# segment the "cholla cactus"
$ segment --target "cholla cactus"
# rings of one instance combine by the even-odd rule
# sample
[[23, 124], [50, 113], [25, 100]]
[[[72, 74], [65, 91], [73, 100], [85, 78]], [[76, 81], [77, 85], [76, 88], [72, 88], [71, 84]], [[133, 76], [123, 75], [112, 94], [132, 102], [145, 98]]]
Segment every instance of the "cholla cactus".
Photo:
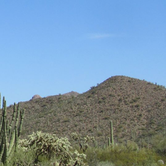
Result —
[[39, 131], [29, 136], [27, 140], [20, 141], [19, 146], [20, 146], [26, 150], [26, 147], [28, 151], [30, 149], [35, 151], [35, 161], [33, 162], [38, 163], [39, 161], [39, 156], [45, 155], [49, 159], [51, 159], [51, 157], [56, 157], [57, 160], [59, 164], [59, 166], [83, 166], [86, 164], [83, 162], [86, 157], [86, 155], [85, 154], [81, 154], [76, 150], [74, 150], [69, 141], [68, 138], [64, 137], [65, 138], [59, 138], [54, 134], [43, 133]]
[[87, 136], [83, 137], [80, 135], [76, 133], [72, 133], [71, 136], [71, 137], [75, 142], [76, 140], [76, 142], [79, 146], [81, 151], [82, 150], [84, 153], [86, 151], [89, 146], [89, 143], [92, 142], [95, 144], [95, 140], [94, 137]]
[[[0, 128], [0, 160], [4, 165], [8, 165], [8, 163], [14, 152], [17, 148], [17, 145], [18, 139], [20, 135], [23, 121], [24, 115], [24, 111], [21, 111], [20, 113], [19, 107], [19, 103], [16, 111], [14, 108], [14, 111], [11, 123], [10, 124], [7, 120], [7, 114], [6, 101], [4, 97], [3, 96], [3, 101], [2, 114]], [[15, 105], [16, 107], [16, 104]]]

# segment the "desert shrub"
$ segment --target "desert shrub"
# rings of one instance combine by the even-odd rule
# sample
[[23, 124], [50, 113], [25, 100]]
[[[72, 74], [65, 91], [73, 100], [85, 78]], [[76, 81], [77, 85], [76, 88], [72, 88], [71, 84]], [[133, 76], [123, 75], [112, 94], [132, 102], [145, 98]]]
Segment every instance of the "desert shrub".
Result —
[[34, 157], [34, 152], [32, 150], [28, 150], [26, 151], [23, 149], [19, 147], [17, 150], [18, 151], [14, 154], [14, 158], [13, 156], [12, 160], [10, 160], [9, 164], [15, 166], [29, 166], [33, 164], [35, 158]]
[[156, 152], [160, 154], [166, 154], [166, 135], [160, 134], [156, 135], [152, 138], [152, 145]]
[[113, 164], [116, 166], [134, 166], [132, 165], [139, 166], [150, 166], [156, 164], [158, 165], [157, 162], [161, 157], [151, 150], [151, 151], [144, 148], [140, 149], [139, 149], [137, 144], [133, 142], [129, 141], [126, 145], [119, 144], [114, 146], [115, 147], [99, 148], [90, 148], [86, 151], [87, 159], [87, 163], [90, 165], [96, 165], [103, 162], [111, 163], [113, 166]]
[[107, 161], [105, 162], [100, 162], [96, 165], [99, 166], [116, 166], [114, 164]]

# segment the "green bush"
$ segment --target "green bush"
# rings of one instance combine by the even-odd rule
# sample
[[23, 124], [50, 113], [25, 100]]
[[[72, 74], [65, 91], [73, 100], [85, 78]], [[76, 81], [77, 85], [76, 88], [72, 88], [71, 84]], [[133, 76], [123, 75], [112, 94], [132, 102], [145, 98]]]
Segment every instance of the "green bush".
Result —
[[99, 166], [116, 166], [114, 164], [107, 161], [105, 162], [100, 162], [96, 165]]
[[15, 153], [13, 158], [11, 159], [9, 164], [14, 166], [18, 165], [16, 166], [28, 166], [32, 165], [35, 159], [34, 155], [35, 157], [35, 155], [33, 151], [31, 150], [29, 150], [25, 151], [24, 149], [20, 148], [18, 148], [16, 153]]
[[156, 135], [155, 135], [152, 140], [152, 143], [153, 147], [157, 153], [162, 154], [166, 154], [166, 135], [160, 134]]
[[114, 166], [134, 166], [132, 165], [139, 166], [150, 166], [155, 164], [159, 165], [157, 162], [161, 157], [152, 150], [151, 151], [143, 148], [142, 149], [138, 149], [138, 147], [136, 143], [128, 141], [127, 145], [123, 145], [121, 144], [113, 146], [115, 147], [99, 148], [89, 148], [86, 153], [87, 157], [87, 163], [90, 165], [96, 165], [102, 162], [108, 162], [114, 164], [116, 165]]

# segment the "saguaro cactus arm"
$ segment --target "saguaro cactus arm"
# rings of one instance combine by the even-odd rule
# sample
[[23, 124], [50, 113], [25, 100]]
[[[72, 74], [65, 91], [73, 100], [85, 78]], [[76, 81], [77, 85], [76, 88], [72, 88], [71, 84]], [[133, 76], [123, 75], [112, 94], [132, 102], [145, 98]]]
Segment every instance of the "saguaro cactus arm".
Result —
[[14, 123], [16, 119], [16, 103], [14, 103], [13, 112], [12, 118], [11, 122], [9, 126], [9, 133], [10, 135], [12, 131], [12, 127], [14, 126]]
[[20, 135], [22, 130], [22, 126], [24, 118], [24, 109], [23, 109], [20, 114], [20, 122], [18, 130], [18, 138]]

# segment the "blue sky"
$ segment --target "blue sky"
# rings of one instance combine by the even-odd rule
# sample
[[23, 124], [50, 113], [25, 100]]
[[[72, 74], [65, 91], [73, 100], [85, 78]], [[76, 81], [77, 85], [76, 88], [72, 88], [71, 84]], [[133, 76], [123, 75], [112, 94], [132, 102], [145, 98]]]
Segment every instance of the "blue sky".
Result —
[[166, 59], [166, 0], [69, 0], [7, 0], [9, 1], [1, 0], [0, 3], [0, 68], [1, 72], [0, 91], [2, 95], [6, 97], [8, 105], [22, 101], [27, 101], [31, 99], [33, 95], [38, 94], [43, 97], [65, 93], [71, 91], [75, 91], [82, 93], [90, 89], [91, 86], [94, 86], [112, 76], [119, 75], [123, 75], [140, 79], [144, 79], [151, 82], [166, 86], [166, 69], [165, 65]]

